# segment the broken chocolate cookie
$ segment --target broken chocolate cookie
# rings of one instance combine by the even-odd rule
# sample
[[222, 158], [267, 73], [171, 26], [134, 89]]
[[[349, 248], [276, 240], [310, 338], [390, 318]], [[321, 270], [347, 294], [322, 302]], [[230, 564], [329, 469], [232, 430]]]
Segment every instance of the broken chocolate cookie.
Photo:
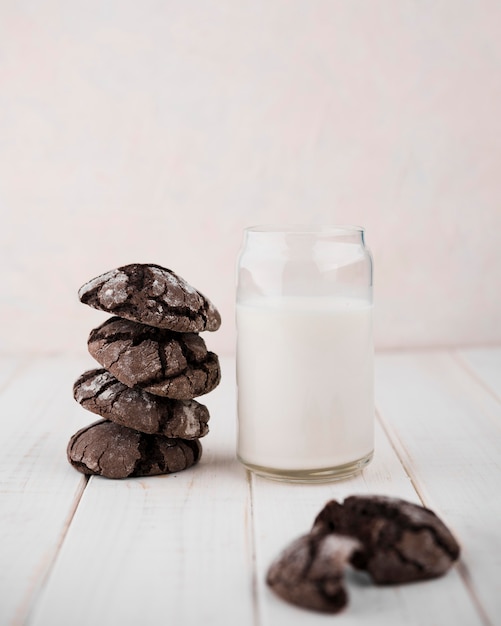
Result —
[[445, 574], [460, 555], [460, 547], [445, 524], [429, 509], [400, 499], [381, 496], [353, 496], [346, 499], [342, 505], [335, 501], [329, 502], [316, 518], [312, 531], [312, 535], [319, 536], [335, 533], [352, 536], [360, 542], [361, 548], [352, 555], [351, 562], [354, 567], [368, 571], [376, 584], [395, 584], [434, 578]]
[[94, 369], [86, 372], [80, 376], [74, 384], [73, 390], [74, 398], [86, 409], [118, 424], [150, 434], [159, 434], [169, 437], [191, 439], [203, 437], [208, 433], [209, 412], [205, 406], [194, 400], [175, 400], [148, 393], [137, 387], [131, 388], [120, 382], [109, 372], [104, 369]]
[[352, 538], [334, 535], [318, 535], [310, 534], [301, 537], [290, 544], [271, 565], [268, 571], [266, 582], [275, 593], [287, 601], [301, 607], [329, 613], [337, 613], [347, 604], [348, 598], [343, 582], [344, 569], [349, 558], [359, 544]]
[[155, 264], [129, 264], [107, 272], [85, 283], [78, 292], [81, 302], [93, 307], [133, 321], [178, 332], [188, 332], [215, 331], [219, 328], [221, 321], [220, 314], [210, 300], [174, 272]]
[[117, 317], [109, 319], [90, 333], [88, 344], [89, 352], [104, 368], [108, 370], [121, 382], [130, 387], [137, 386], [153, 394], [176, 399], [191, 399], [209, 392], [217, 386], [220, 380], [220, 370], [218, 358], [214, 353], [208, 351], [202, 338], [197, 333], [177, 333], [144, 325]]
[[445, 524], [429, 509], [400, 499], [383, 496], [353, 496], [340, 503], [335, 500], [329, 501], [317, 516], [310, 533], [292, 542], [269, 567], [267, 578], [267, 583], [278, 595], [289, 602], [307, 608], [323, 611], [338, 612], [347, 602], [347, 595], [343, 585], [343, 572], [348, 565], [367, 571], [376, 584], [390, 584], [405, 583], [433, 578], [443, 575], [459, 557], [460, 547]]
[[202, 449], [198, 440], [171, 439], [160, 435], [148, 435], [114, 423], [102, 420], [86, 426], [72, 436], [67, 447], [67, 457], [72, 466], [84, 474], [97, 475], [113, 479], [120, 479], [130, 477], [151, 476], [182, 471], [195, 464], [200, 458]]

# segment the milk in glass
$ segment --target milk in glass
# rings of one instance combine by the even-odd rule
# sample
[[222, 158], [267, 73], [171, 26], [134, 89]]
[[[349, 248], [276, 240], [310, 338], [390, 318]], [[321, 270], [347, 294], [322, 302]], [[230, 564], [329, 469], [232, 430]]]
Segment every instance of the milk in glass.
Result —
[[295, 470], [308, 470], [341, 466], [370, 454], [373, 448], [374, 400], [373, 379], [372, 304], [356, 299], [290, 297], [251, 304], [237, 304], [238, 350], [237, 370], [239, 429], [238, 449], [240, 457], [250, 464], [258, 467]]

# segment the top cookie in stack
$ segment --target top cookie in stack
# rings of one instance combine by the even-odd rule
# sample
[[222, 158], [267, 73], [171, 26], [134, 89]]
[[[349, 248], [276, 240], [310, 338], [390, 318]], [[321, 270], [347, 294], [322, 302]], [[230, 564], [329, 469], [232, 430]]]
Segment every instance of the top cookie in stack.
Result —
[[105, 368], [85, 372], [74, 384], [74, 397], [83, 407], [110, 421], [99, 421], [77, 432], [70, 440], [67, 452], [70, 463], [81, 472], [113, 478], [159, 474], [182, 470], [197, 462], [201, 454], [199, 439], [208, 432], [207, 422], [209, 418], [207, 408], [193, 399], [214, 389], [220, 381], [220, 370], [217, 356], [207, 350], [205, 343], [198, 333], [207, 330], [216, 331], [222, 323], [218, 311], [208, 299], [172, 271], [153, 264], [130, 264], [107, 272], [84, 284], [79, 291], [80, 300], [86, 304], [115, 315], [91, 332], [88, 343], [89, 352]]
[[93, 279], [82, 286], [78, 293], [81, 302], [90, 306], [139, 323], [176, 332], [189, 332], [216, 331], [220, 326], [221, 320], [219, 313], [211, 302], [182, 278], [173, 272], [158, 265], [130, 264], [110, 271]]

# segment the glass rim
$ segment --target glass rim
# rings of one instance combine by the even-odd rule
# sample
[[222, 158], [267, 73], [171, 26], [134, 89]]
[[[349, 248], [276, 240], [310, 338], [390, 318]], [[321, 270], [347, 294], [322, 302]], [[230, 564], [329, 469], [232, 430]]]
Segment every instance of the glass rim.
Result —
[[244, 228], [244, 233], [279, 234], [290, 234], [342, 235], [365, 234], [365, 228], [357, 225], [351, 225], [309, 224], [259, 224]]

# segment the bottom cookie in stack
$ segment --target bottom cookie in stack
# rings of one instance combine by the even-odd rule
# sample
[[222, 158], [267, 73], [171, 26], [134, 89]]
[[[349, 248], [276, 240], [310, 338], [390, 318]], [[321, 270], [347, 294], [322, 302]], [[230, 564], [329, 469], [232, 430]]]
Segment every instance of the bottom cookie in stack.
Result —
[[124, 478], [138, 476], [148, 476], [176, 472], [189, 468], [200, 459], [202, 448], [198, 439], [208, 433], [209, 412], [206, 407], [194, 400], [176, 400], [151, 394], [136, 387], [131, 388], [120, 382], [106, 369], [96, 369], [83, 373], [74, 384], [74, 397], [84, 408], [105, 418], [80, 430], [71, 437], [67, 450], [68, 460], [77, 470], [85, 474], [94, 474], [109, 478]]
[[100, 420], [80, 430], [71, 437], [67, 450], [69, 462], [78, 470], [85, 474], [91, 474], [115, 479], [163, 474], [182, 471], [195, 464], [201, 456], [201, 446], [198, 440], [173, 439], [158, 435], [148, 435], [106, 420]]

